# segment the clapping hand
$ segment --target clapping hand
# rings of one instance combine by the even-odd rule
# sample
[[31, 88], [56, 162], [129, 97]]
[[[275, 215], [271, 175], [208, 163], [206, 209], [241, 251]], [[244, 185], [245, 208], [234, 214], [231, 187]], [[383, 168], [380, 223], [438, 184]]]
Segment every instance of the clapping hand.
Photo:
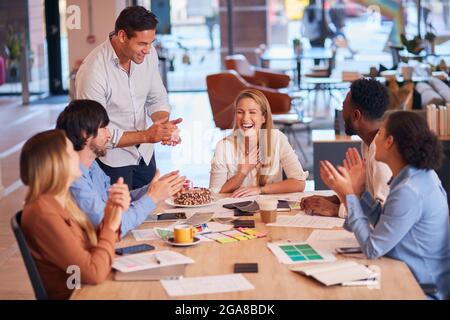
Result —
[[128, 185], [124, 183], [123, 177], [120, 177], [116, 183], [109, 188], [109, 197], [106, 205], [104, 211], [104, 215], [103, 222], [106, 227], [108, 227], [115, 232], [119, 229], [121, 222], [122, 215], [124, 211], [128, 210], [131, 200]]
[[151, 126], [146, 130], [147, 142], [150, 143], [154, 143], [161, 142], [166, 145], [175, 145], [181, 142], [181, 138], [176, 141], [172, 139], [173, 135], [178, 129], [177, 125], [183, 120], [180, 118], [169, 121], [167, 116], [165, 118], [155, 121], [152, 126]]
[[171, 146], [175, 146], [181, 143], [180, 130], [176, 125], [182, 121], [181, 117], [177, 119], [168, 122], [170, 123], [174, 125], [175, 125], [175, 129], [173, 130], [169, 139], [162, 140], [161, 143], [162, 145]]
[[365, 170], [365, 163], [361, 158], [356, 148], [349, 148], [346, 153], [346, 157], [343, 162], [343, 164], [347, 171], [348, 171], [351, 178], [352, 182], [353, 191], [359, 196], [364, 192], [365, 188], [366, 177]]
[[161, 177], [159, 171], [158, 169], [152, 181], [149, 186], [147, 193], [152, 199], [155, 204], [157, 204], [162, 201], [178, 193], [183, 187], [185, 183], [186, 177], [184, 176], [179, 176], [179, 171], [174, 171], [167, 174]]
[[345, 199], [345, 196], [351, 194], [355, 194], [352, 185], [352, 180], [349, 171], [344, 167], [340, 166], [336, 169], [329, 161], [320, 161], [320, 175], [323, 181], [328, 187], [336, 192], [340, 199]]
[[259, 149], [256, 142], [254, 143], [250, 137], [245, 137], [244, 158], [244, 163], [242, 163], [238, 164], [238, 171], [246, 176], [255, 168], [257, 168], [260, 166], [259, 155]]

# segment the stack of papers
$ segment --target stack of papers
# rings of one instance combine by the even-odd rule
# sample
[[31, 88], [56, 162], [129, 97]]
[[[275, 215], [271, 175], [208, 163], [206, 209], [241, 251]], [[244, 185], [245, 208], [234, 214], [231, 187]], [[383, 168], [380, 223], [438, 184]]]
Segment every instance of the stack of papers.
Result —
[[161, 280], [161, 283], [169, 296], [181, 296], [205, 294], [231, 292], [253, 290], [254, 286], [241, 274], [231, 274], [227, 275], [223, 275], [200, 277], [185, 278], [178, 280]]
[[345, 230], [314, 230], [306, 241], [315, 247], [321, 250], [332, 252], [334, 252], [336, 248], [345, 247], [359, 247], [359, 244], [356, 239], [353, 233], [349, 232]]
[[278, 215], [276, 222], [267, 224], [267, 226], [278, 227], [295, 227], [310, 228], [327, 229], [331, 229], [337, 227], [342, 227], [344, 223], [344, 219], [332, 217], [328, 217], [314, 216], [303, 214], [298, 214], [293, 216], [285, 215]]
[[304, 266], [292, 268], [290, 269], [293, 271], [313, 278], [325, 285], [328, 286], [340, 284], [345, 285], [374, 285], [378, 284], [379, 275], [372, 270], [365, 266], [352, 261], [339, 261], [337, 262], [324, 264], [311, 266]]
[[142, 241], [157, 240], [161, 239], [161, 238], [153, 228], [151, 229], [143, 229], [133, 230], [131, 231], [136, 241]]
[[121, 272], [131, 272], [164, 267], [169, 266], [184, 264], [190, 264], [194, 263], [194, 260], [177, 252], [173, 251], [166, 251], [136, 254], [120, 257], [115, 259], [112, 266], [115, 269]]
[[160, 251], [160, 252], [137, 254], [121, 257], [114, 260], [113, 267], [116, 270], [114, 278], [117, 281], [140, 281], [149, 280], [172, 279], [178, 279], [184, 275], [187, 264], [195, 263], [193, 260], [183, 255], [176, 252], [166, 251]]

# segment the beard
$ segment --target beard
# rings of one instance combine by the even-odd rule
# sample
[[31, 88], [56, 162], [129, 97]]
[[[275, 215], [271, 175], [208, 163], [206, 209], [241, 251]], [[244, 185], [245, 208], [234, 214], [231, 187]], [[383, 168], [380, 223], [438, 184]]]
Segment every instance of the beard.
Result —
[[356, 135], [357, 134], [355, 130], [352, 125], [352, 123], [350, 119], [344, 119], [345, 129], [345, 133], [350, 136], [352, 135]]
[[107, 152], [107, 149], [106, 144], [103, 148], [93, 143], [91, 143], [89, 147], [91, 150], [96, 156], [97, 157], [103, 157], [105, 156]]

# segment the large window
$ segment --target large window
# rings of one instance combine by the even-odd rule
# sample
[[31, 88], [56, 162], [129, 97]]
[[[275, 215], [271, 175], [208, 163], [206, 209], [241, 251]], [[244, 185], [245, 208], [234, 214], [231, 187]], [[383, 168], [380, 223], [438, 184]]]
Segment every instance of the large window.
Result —
[[173, 0], [169, 1], [155, 0], [139, 0], [135, 3], [151, 9], [159, 18], [160, 22], [158, 40], [158, 44], [162, 47], [160, 52], [166, 60], [166, 66], [167, 90], [172, 91], [193, 91], [206, 89], [205, 79], [206, 75], [220, 70], [220, 35], [218, 13], [218, 0]]

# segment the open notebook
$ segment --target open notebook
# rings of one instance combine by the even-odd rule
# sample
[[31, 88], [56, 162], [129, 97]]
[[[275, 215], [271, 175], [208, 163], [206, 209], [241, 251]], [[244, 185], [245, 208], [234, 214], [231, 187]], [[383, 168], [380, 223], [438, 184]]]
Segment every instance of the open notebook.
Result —
[[194, 263], [194, 260], [177, 252], [171, 251], [158, 251], [158, 252], [134, 254], [121, 257], [115, 259], [112, 267], [116, 270], [115, 276], [115, 280], [121, 281], [144, 280], [158, 280], [162, 278], [178, 278], [184, 274], [186, 265]]
[[294, 267], [290, 270], [313, 278], [327, 286], [350, 283], [357, 281], [373, 279], [377, 277], [376, 273], [364, 265], [351, 261], [338, 261], [336, 262], [317, 265], [307, 265], [299, 267]]

